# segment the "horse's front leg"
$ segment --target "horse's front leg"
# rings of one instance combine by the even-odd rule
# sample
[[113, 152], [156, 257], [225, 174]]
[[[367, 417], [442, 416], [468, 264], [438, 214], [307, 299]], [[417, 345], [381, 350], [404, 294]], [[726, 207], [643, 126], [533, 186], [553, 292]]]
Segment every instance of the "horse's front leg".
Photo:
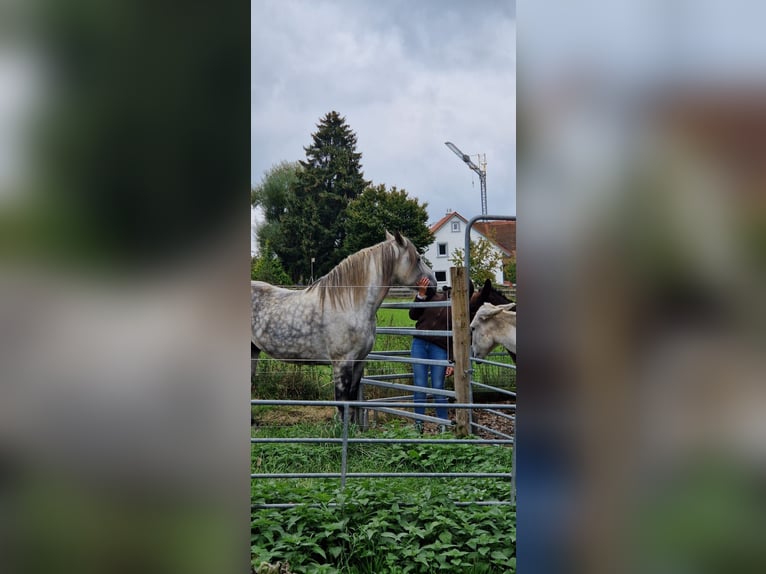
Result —
[[[335, 392], [335, 400], [344, 401], [357, 400], [357, 396], [359, 383], [363, 369], [363, 363], [350, 361], [338, 361], [333, 364], [333, 377]], [[356, 413], [357, 409], [353, 408], [350, 413], [350, 422], [356, 422], [357, 418]], [[338, 406], [339, 415], [343, 418], [344, 410], [342, 406]], [[357, 365], [361, 365], [360, 369]], [[357, 370], [359, 371], [357, 377]]]
[[[350, 400], [360, 400], [359, 394], [360, 382], [364, 371], [365, 361], [361, 360], [358, 360], [353, 363], [351, 384], [349, 392]], [[351, 414], [352, 418], [357, 424], [361, 423], [361, 408], [353, 408]]]

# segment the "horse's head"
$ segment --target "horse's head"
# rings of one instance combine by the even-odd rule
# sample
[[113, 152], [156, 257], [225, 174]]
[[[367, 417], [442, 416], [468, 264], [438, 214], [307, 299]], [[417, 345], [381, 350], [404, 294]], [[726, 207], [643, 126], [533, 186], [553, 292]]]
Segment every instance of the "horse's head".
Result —
[[490, 303], [485, 303], [479, 308], [470, 324], [471, 334], [471, 350], [473, 356], [481, 359], [486, 358], [495, 346], [499, 344], [504, 346], [512, 354], [515, 363], [516, 339], [516, 312], [511, 310], [515, 303], [496, 306]]
[[469, 309], [470, 317], [473, 318], [484, 303], [490, 303], [494, 305], [505, 305], [511, 303], [515, 306], [515, 303], [503, 295], [498, 290], [493, 287], [490, 279], [486, 279], [480, 291], [474, 291], [472, 281], [469, 286]]
[[473, 282], [470, 283], [469, 288], [469, 309], [470, 317], [473, 318], [480, 307], [487, 302], [492, 302], [490, 299], [493, 289], [490, 279], [486, 279], [484, 284], [478, 292], [473, 289]]
[[428, 279], [430, 285], [435, 288], [436, 284], [436, 279], [432, 270], [425, 262], [411, 241], [397, 232], [393, 235], [386, 231], [386, 240], [391, 243], [396, 255], [394, 259], [393, 272], [393, 280], [399, 284], [414, 287], [420, 279], [424, 277]]

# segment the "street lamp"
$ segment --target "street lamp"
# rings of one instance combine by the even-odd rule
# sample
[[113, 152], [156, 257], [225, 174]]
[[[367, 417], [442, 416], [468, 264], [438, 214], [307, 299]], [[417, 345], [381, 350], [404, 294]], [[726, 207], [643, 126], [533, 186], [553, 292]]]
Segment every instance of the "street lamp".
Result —
[[487, 212], [486, 178], [486, 159], [481, 163], [481, 167], [477, 166], [470, 158], [467, 154], [465, 154], [451, 142], [445, 142], [445, 145], [463, 161], [467, 166], [478, 174], [480, 179], [481, 199], [481, 214], [486, 216]]

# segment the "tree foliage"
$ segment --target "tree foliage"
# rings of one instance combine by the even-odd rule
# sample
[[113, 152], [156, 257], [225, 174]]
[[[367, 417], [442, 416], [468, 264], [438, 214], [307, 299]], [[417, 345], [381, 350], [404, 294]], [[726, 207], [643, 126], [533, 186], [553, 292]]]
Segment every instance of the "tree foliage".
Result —
[[292, 194], [287, 195], [286, 208], [280, 220], [279, 239], [273, 238], [273, 246], [289, 275], [297, 282], [305, 281], [309, 277], [311, 257], [316, 257], [315, 275], [323, 275], [340, 262], [345, 253], [343, 249], [346, 235], [346, 208], [370, 183], [363, 178], [361, 167], [361, 153], [356, 151], [356, 136], [339, 113], [332, 110], [322, 118], [312, 136], [312, 144], [304, 148], [307, 159], [301, 160]]
[[267, 240], [261, 246], [260, 251], [258, 256], [253, 258], [251, 262], [251, 279], [262, 281], [276, 285], [287, 285], [292, 283], [290, 278], [283, 268]]
[[514, 256], [507, 260], [504, 269], [504, 276], [506, 281], [509, 281], [515, 285], [517, 281], [516, 276], [516, 257]]
[[[498, 267], [502, 265], [502, 254], [495, 249], [490, 241], [485, 238], [481, 238], [477, 241], [470, 240], [469, 259], [470, 268], [469, 273], [470, 278], [476, 286], [484, 283], [486, 279], [495, 280], [495, 273]], [[458, 248], [454, 250], [449, 259], [452, 264], [460, 267], [464, 266], [464, 251]]]
[[288, 205], [294, 193], [294, 188], [301, 167], [298, 162], [292, 162], [282, 161], [266, 171], [260, 183], [255, 187], [251, 189], [251, 205], [260, 208], [264, 217], [264, 221], [258, 229], [258, 243], [261, 251], [268, 242], [272, 251], [278, 253], [284, 251], [284, 244], [291, 240], [281, 232], [281, 222], [287, 212]]
[[385, 230], [398, 231], [410, 238], [421, 252], [434, 240], [427, 224], [426, 204], [421, 204], [404, 190], [382, 184], [374, 185], [364, 179], [361, 168], [361, 153], [356, 151], [357, 138], [342, 116], [333, 111], [325, 115], [318, 124], [310, 145], [305, 147], [306, 159], [296, 162], [280, 162], [266, 172], [260, 184], [251, 190], [251, 204], [262, 209], [265, 221], [258, 230], [258, 244], [264, 253], [275, 253], [293, 283], [306, 283], [312, 273], [311, 260], [315, 258], [313, 277], [322, 276], [348, 255], [383, 240]]
[[266, 171], [260, 183], [251, 190], [251, 205], [261, 208], [266, 219], [278, 221], [283, 217], [287, 208], [288, 198], [292, 193], [301, 165], [297, 162], [281, 161]]
[[416, 198], [410, 198], [404, 189], [398, 189], [394, 186], [388, 190], [384, 184], [367, 187], [361, 195], [349, 203], [346, 216], [346, 243], [344, 247], [345, 254], [349, 254], [382, 241], [386, 230], [393, 232], [398, 231], [410, 239], [420, 252], [424, 251], [434, 240], [427, 224], [428, 216], [426, 209], [427, 204], [420, 204]]

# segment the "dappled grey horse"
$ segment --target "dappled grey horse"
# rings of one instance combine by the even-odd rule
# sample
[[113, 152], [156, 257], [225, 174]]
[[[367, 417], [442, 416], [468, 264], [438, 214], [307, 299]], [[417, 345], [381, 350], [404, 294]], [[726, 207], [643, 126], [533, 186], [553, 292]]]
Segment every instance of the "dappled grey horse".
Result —
[[251, 355], [255, 361], [262, 350], [271, 357], [285, 361], [313, 364], [332, 364], [335, 400], [357, 400], [359, 385], [364, 370], [364, 359], [373, 347], [376, 330], [376, 313], [392, 285], [396, 284], [414, 287], [422, 277], [426, 277], [432, 285], [436, 285], [435, 276], [409, 239], [397, 233], [393, 236], [386, 231], [386, 240], [349, 256], [324, 276], [304, 290], [291, 290], [256, 281], [251, 283], [252, 314], [251, 319], [252, 334]]

